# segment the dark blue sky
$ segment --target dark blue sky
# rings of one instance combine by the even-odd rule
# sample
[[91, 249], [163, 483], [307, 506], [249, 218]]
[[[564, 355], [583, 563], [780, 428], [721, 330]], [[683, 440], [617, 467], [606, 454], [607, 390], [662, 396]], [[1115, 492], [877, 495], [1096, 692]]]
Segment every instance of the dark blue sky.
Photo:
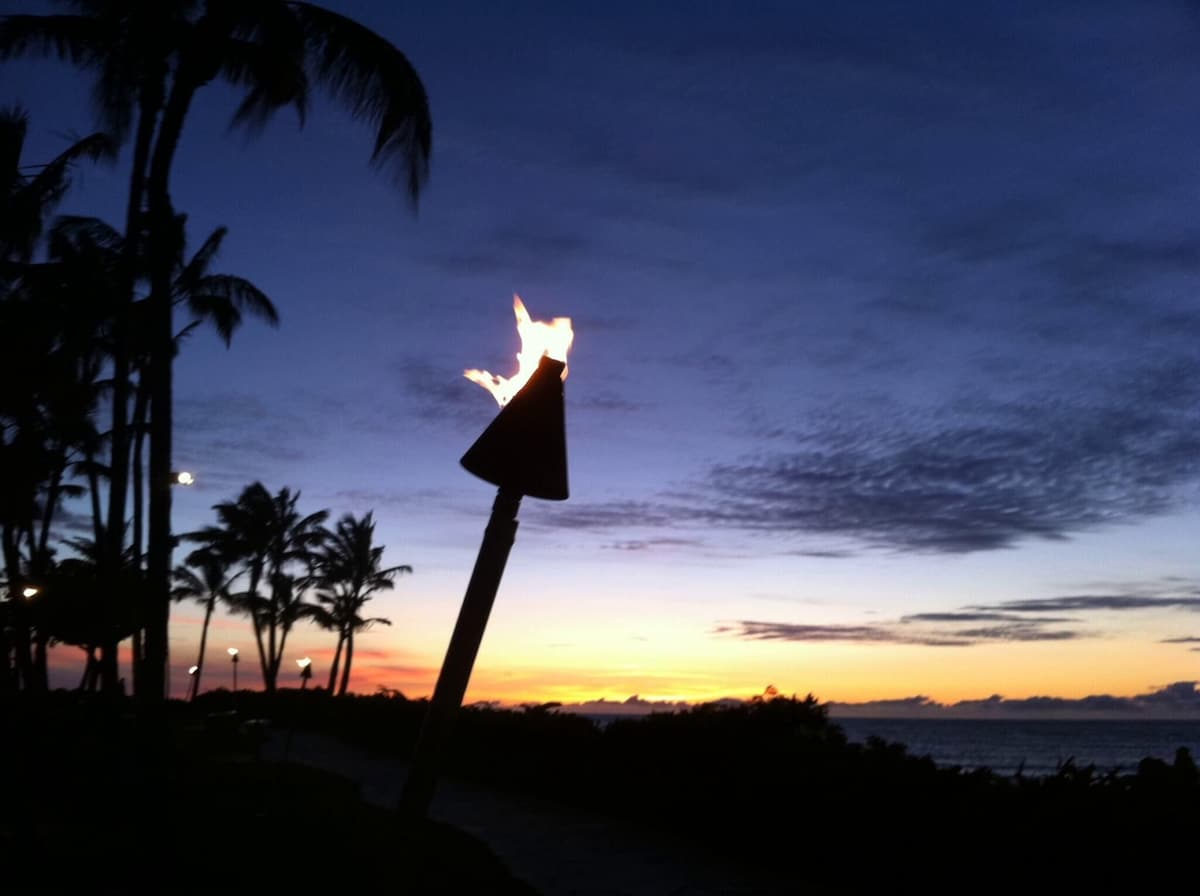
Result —
[[[1182, 637], [1200, 633], [1184, 600], [1200, 594], [1195, 547], [1200, 445], [1200, 13], [1192, 2], [1092, 2], [440, 4], [329, 3], [379, 30], [408, 53], [428, 87], [435, 124], [432, 178], [415, 217], [387, 181], [367, 170], [368, 133], [320, 103], [301, 134], [284, 114], [254, 143], [224, 130], [234, 102], [224, 87], [206, 90], [185, 132], [174, 193], [196, 243], [219, 223], [231, 228], [220, 268], [252, 278], [276, 300], [284, 321], [278, 333], [248, 324], [227, 353], [210, 334], [194, 337], [179, 360], [180, 465], [198, 468], [202, 487], [179, 497], [177, 528], [186, 529], [251, 479], [301, 488], [315, 506], [376, 511], [391, 559], [419, 569], [387, 609], [434, 642], [457, 601], [490, 498], [456, 461], [495, 411], [489, 396], [459, 376], [474, 365], [506, 373], [516, 346], [509, 301], [519, 291], [534, 317], [572, 316], [577, 334], [568, 384], [572, 501], [526, 508], [513, 601], [513, 656], [576, 640], [578, 627], [633, 619], [662, 639], [679, 630], [679, 668], [746, 661], [721, 651], [787, 647], [768, 663], [795, 671], [795, 689], [811, 689], [801, 651], [815, 643], [857, 648], [821, 663], [825, 696], [870, 694], [869, 675], [908, 688], [871, 658], [891, 645], [960, 640], [984, 646]], [[55, 62], [3, 66], [0, 100], [23, 100], [32, 111], [31, 158], [89, 126], [86, 83]], [[868, 622], [1079, 594], [1144, 600], [1079, 606], [1054, 630], [1020, 615], [984, 628], [953, 619], [916, 638], [884, 636]], [[119, 219], [124, 169], [87, 171], [64, 208]], [[1177, 678], [1187, 647], [1156, 645], [1160, 676], [1136, 650], [1118, 676], [1127, 693]], [[940, 666], [910, 684], [933, 694], [950, 673]], [[518, 640], [534, 619], [548, 619], [546, 642]], [[1046, 673], [1047, 688], [1083, 689], [1082, 679]], [[546, 610], [566, 595], [586, 607], [575, 616]], [[394, 650], [417, 649], [392, 631]]]

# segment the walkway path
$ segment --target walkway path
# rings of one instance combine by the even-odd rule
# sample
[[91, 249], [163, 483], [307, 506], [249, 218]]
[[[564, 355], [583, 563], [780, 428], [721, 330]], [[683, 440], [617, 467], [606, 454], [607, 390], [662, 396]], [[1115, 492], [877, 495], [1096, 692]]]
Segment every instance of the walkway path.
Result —
[[[430, 815], [478, 837], [503, 859], [513, 874], [537, 888], [545, 896], [771, 896], [794, 892], [797, 888], [771, 876], [755, 876], [687, 843], [656, 833], [638, 831], [599, 817], [535, 799], [497, 793], [455, 781], [441, 781]], [[324, 735], [297, 732], [290, 745], [288, 759], [341, 774], [359, 784], [364, 799], [381, 806], [396, 806], [408, 766], [402, 761], [372, 756]], [[285, 737], [277, 734], [263, 748], [263, 758], [284, 759]]]

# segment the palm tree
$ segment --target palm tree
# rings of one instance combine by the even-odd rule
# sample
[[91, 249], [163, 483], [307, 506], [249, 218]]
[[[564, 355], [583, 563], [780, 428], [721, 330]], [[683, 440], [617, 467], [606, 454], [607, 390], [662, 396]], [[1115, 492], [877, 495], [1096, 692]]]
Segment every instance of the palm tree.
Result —
[[[177, 268], [172, 285], [172, 305], [183, 309], [193, 319], [175, 335], [175, 353], [186, 337], [204, 323], [209, 323], [228, 347], [236, 330], [241, 326], [244, 312], [277, 326], [279, 319], [274, 303], [254, 284], [245, 278], [211, 271], [228, 232], [224, 226], [214, 230], [190, 258], [186, 257], [185, 215], [176, 218], [178, 247]], [[141, 562], [144, 526], [143, 451], [147, 431], [146, 421], [150, 398], [148, 367], [149, 332], [144, 319], [145, 301], [135, 304], [132, 361], [137, 377], [130, 428], [132, 432], [132, 547]], [[135, 679], [140, 681], [143, 668], [142, 632], [138, 631], [134, 640]]]
[[195, 699], [198, 693], [204, 666], [207, 633], [214, 610], [218, 602], [226, 603], [230, 601], [229, 587], [236, 575], [230, 575], [230, 562], [215, 549], [201, 548], [189, 553], [184, 565], [178, 566], [175, 571], [176, 586], [174, 596], [176, 600], [193, 599], [203, 604], [205, 611], [196, 663], [196, 671], [192, 676], [189, 699]]
[[[29, 388], [0, 390], [0, 533], [6, 577], [12, 589], [25, 578], [44, 575], [49, 569], [51, 524], [61, 499], [77, 488], [65, 481], [72, 466], [72, 454], [97, 436], [92, 420], [99, 391], [97, 343], [104, 325], [105, 303], [96, 301], [107, 278], [94, 253], [87, 258], [88, 275], [82, 276], [81, 258], [62, 258], [52, 249], [49, 263], [31, 263], [51, 212], [67, 191], [74, 162], [111, 156], [113, 143], [101, 133], [79, 140], [44, 166], [21, 163], [29, 117], [19, 106], [0, 110], [0, 332], [8, 337], [0, 349], [0, 382], [29, 384]], [[26, 687], [42, 688], [45, 684], [45, 636], [40, 630], [32, 643], [23, 610], [11, 620], [13, 631], [6, 640], [16, 652], [18, 671]], [[8, 645], [0, 659], [0, 679], [10, 683]]]
[[405, 564], [381, 569], [382, 555], [385, 547], [373, 545], [374, 523], [371, 512], [360, 518], [347, 514], [340, 519], [320, 555], [316, 573], [318, 610], [310, 614], [322, 626], [337, 632], [338, 640], [330, 672], [328, 691], [333, 694], [344, 647], [345, 652], [340, 685], [336, 688], [338, 696], [346, 694], [350, 678], [355, 633], [376, 624], [392, 625], [390, 620], [381, 617], [365, 618], [362, 614], [365, 605], [375, 593], [393, 588], [396, 575], [412, 572], [412, 567]]
[[[202, 87], [220, 76], [245, 92], [233, 122], [260, 128], [278, 108], [293, 106], [303, 117], [311, 83], [319, 83], [356, 118], [364, 118], [376, 128], [372, 162], [397, 164], [409, 194], [415, 198], [426, 175], [432, 133], [424, 88], [407, 58], [389, 42], [354, 21], [311, 4], [278, 0], [208, 0], [178, 51], [147, 176], [153, 342], [151, 350], [151, 403], [150, 502], [148, 571], [152, 582], [164, 582], [170, 563], [170, 475], [172, 443], [172, 386], [170, 274], [168, 228], [173, 212], [170, 196], [170, 175], [188, 111], [195, 96]], [[166, 669], [166, 601], [155, 601], [153, 611], [161, 614], [148, 629], [148, 658], [156, 673]]]
[[[170, 561], [170, 485], [172, 422], [171, 220], [170, 177], [188, 111], [199, 89], [222, 78], [243, 94], [233, 122], [251, 128], [261, 127], [279, 108], [294, 106], [303, 119], [312, 83], [323, 87], [345, 110], [375, 127], [372, 163], [391, 168], [414, 200], [427, 175], [432, 132], [424, 87], [406, 57], [390, 42], [352, 20], [309, 3], [286, 0], [206, 0], [202, 2], [143, 0], [76, 0], [87, 12], [86, 16], [10, 17], [0, 22], [0, 57], [36, 52], [51, 54], [100, 72], [96, 92], [103, 100], [110, 85], [123, 85], [126, 96], [136, 96], [140, 114], [130, 194], [127, 234], [140, 233], [140, 199], [145, 186], [147, 241], [151, 263], [151, 434], [148, 572], [157, 592], [147, 633], [147, 655], [153, 678], [147, 681], [147, 697], [161, 700], [165, 694]], [[136, 33], [136, 38], [116, 37], [107, 45], [102, 35], [117, 35], [114, 24]], [[114, 468], [121, 463], [114, 415]], [[114, 382], [114, 403], [124, 403]]]
[[[126, 207], [125, 242], [121, 266], [122, 307], [112, 323], [112, 381], [107, 536], [101, 545], [100, 575], [110, 579], [109, 590], [116, 589], [123, 552], [129, 457], [128, 403], [130, 385], [129, 322], [142, 244], [146, 174], [165, 91], [167, 74], [173, 53], [186, 32], [187, 17], [196, 5], [190, 0], [70, 0], [64, 3], [79, 12], [59, 15], [12, 15], [0, 19], [0, 59], [33, 55], [52, 56], [96, 73], [92, 101], [102, 128], [120, 142], [127, 136], [137, 108], [137, 126]], [[168, 569], [163, 571], [163, 600], [169, 587]], [[109, 668], [115, 668], [115, 655], [108, 659]]]
[[[296, 508], [301, 493], [284, 488], [273, 496], [260, 481], [245, 488], [236, 501], [215, 505], [219, 524], [188, 536], [190, 540], [205, 542], [242, 566], [238, 573], [247, 576], [247, 590], [231, 595], [230, 604], [237, 611], [250, 616], [254, 630], [264, 685], [269, 692], [274, 690], [288, 635], [296, 622], [305, 616], [303, 595], [319, 550], [327, 535], [322, 525], [329, 513], [324, 510], [303, 516]], [[260, 594], [259, 587], [266, 584], [267, 594]]]
[[88, 159], [94, 161], [112, 156], [115, 148], [111, 139], [103, 133], [96, 133], [77, 141], [49, 162], [41, 165], [22, 165], [22, 155], [28, 128], [28, 113], [20, 105], [0, 109], [0, 260], [5, 266], [0, 282], [9, 282], [19, 271], [13, 264], [27, 264], [33, 256], [35, 246], [42, 235], [46, 220], [69, 188], [71, 167], [79, 160]]

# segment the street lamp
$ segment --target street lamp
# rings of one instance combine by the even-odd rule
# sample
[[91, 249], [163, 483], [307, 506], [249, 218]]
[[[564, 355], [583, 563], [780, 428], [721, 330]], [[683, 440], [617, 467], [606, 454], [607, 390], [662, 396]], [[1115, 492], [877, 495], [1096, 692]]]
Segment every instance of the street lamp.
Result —
[[196, 693], [196, 676], [199, 670], [199, 665], [191, 665], [187, 671], [189, 678], [189, 701], [194, 700]]
[[239, 650], [235, 647], [231, 647], [226, 650], [231, 659], [233, 675], [233, 691], [236, 692], [238, 688], [237, 679], [239, 656]]
[[302, 681], [302, 685], [301, 689], [304, 690], [312, 676], [312, 660], [308, 657], [304, 657], [296, 661], [300, 671], [300, 676]]
[[27, 586], [22, 589], [22, 596], [27, 599], [31, 599], [40, 593], [40, 588], [33, 586]]
[[185, 471], [176, 471], [171, 474], [171, 480], [173, 484], [184, 486], [192, 486], [195, 482], [195, 477], [191, 472]]

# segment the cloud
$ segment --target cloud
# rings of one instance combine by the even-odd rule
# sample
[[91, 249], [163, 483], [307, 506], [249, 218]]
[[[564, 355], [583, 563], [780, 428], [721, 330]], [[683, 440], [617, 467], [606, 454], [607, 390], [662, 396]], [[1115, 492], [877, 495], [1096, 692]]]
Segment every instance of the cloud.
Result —
[[[901, 617], [900, 623], [920, 622], [931, 623], [981, 622], [1025, 622], [1024, 617], [1008, 613], [963, 611], [954, 611], [950, 612], [933, 612], [912, 614]], [[1060, 622], [1072, 622], [1072, 618], [1066, 617], [1041, 618], [1041, 623]]]
[[713, 465], [692, 481], [661, 490], [645, 499], [577, 504], [545, 515], [557, 524], [593, 531], [629, 528], [725, 529], [817, 541], [803, 547], [818, 556], [874, 549], [911, 553], [967, 553], [1012, 548], [1030, 540], [1064, 540], [1081, 533], [1136, 522], [1183, 508], [1200, 480], [1200, 356], [1186, 361], [1175, 358], [1109, 370], [1105, 375], [1073, 373], [1082, 383], [1078, 389], [1025, 395], [1011, 400], [977, 398], [927, 410], [858, 403], [811, 415], [774, 436], [771, 451]]
[[269, 405], [255, 394], [230, 392], [195, 398], [181, 398], [176, 400], [176, 459], [181, 464], [197, 462], [201, 465], [196, 488], [223, 490], [240, 486], [282, 463], [304, 461], [308, 455], [302, 447], [310, 444], [321, 435], [315, 415], [307, 414], [298, 402], [289, 407], [283, 402], [273, 402]]
[[940, 647], [969, 647], [984, 643], [1024, 641], [1070, 640], [1084, 636], [1078, 631], [1045, 628], [1044, 622], [1022, 620], [983, 627], [964, 629], [951, 626], [918, 628], [907, 622], [870, 624], [803, 624], [746, 620], [716, 626], [712, 633], [732, 636], [741, 640], [871, 644], [895, 644]]
[[440, 272], [459, 275], [490, 275], [519, 272], [525, 278], [559, 268], [588, 249], [590, 242], [574, 230], [556, 227], [550, 222], [524, 219], [519, 222], [499, 225], [473, 237], [466, 235], [455, 241], [456, 249], [424, 255], [425, 262]]
[[996, 695], [981, 700], [966, 700], [950, 704], [942, 704], [923, 696], [858, 703], [831, 702], [827, 705], [833, 718], [931, 717], [936, 718], [1163, 718], [1200, 719], [1200, 691], [1193, 680], [1173, 683], [1140, 695], [1121, 697], [1104, 694], [1075, 698], [1041, 696], [1011, 699]]
[[611, 392], [591, 393], [583, 398], [568, 397], [567, 404], [569, 409], [590, 412], [632, 412], [640, 409], [641, 405], [623, 398]]
[[[1192, 580], [1177, 577], [1143, 584], [1140, 593], [1127, 592], [1115, 594], [1069, 595], [964, 606], [953, 610], [914, 613], [871, 624], [807, 624], [772, 621], [744, 620], [716, 625], [712, 633], [742, 639], [824, 643], [901, 644], [942, 647], [965, 647], [987, 643], [1077, 640], [1099, 635], [1079, 628], [1080, 614], [1169, 610], [1200, 611], [1200, 586]], [[1176, 637], [1159, 642], [1177, 644], [1200, 643], [1200, 637]]]
[[1075, 611], [1134, 611], [1164, 609], [1200, 610], [1200, 594], [1186, 594], [1178, 596], [1151, 596], [1128, 594], [1109, 595], [1072, 595], [1038, 599], [1016, 600], [968, 608], [974, 610], [995, 610], [1018, 613], [1070, 612]]
[[482, 431], [494, 416], [496, 409], [495, 401], [482, 389], [463, 377], [463, 365], [435, 364], [422, 358], [408, 357], [394, 362], [392, 366], [399, 380], [400, 387], [406, 397], [409, 411], [414, 417], [426, 423], [445, 424], [456, 429], [469, 430], [474, 427]]
[[613, 542], [602, 546], [606, 549], [630, 552], [639, 552], [655, 550], [664, 548], [668, 549], [675, 548], [701, 548], [705, 546], [703, 541], [697, 539], [683, 538], [659, 537], [658, 538], [636, 539]]
[[592, 532], [603, 532], [615, 529], [668, 528], [681, 521], [676, 509], [661, 503], [620, 500], [606, 502], [583, 502], [552, 506], [539, 503], [532, 507], [528, 519], [536, 525]]
[[690, 507], [680, 508], [679, 517], [757, 532], [846, 538], [866, 546], [909, 552], [963, 553], [1012, 547], [1027, 539], [1060, 540], [1077, 533], [1161, 514], [1180, 505], [1182, 488], [1200, 479], [1200, 361], [1144, 368], [1108, 384], [1112, 390], [1098, 395], [986, 402], [956, 411], [953, 417], [817, 420], [814, 430], [796, 433], [794, 450], [713, 466]]
[[[675, 712], [688, 710], [693, 705], [686, 701], [646, 700], [636, 694], [623, 700], [614, 700], [605, 698], [573, 703], [564, 703], [559, 711], [588, 715], [628, 716], [632, 717], [645, 715], [655, 712]], [[726, 702], [736, 703], [741, 701], [730, 700]]]

